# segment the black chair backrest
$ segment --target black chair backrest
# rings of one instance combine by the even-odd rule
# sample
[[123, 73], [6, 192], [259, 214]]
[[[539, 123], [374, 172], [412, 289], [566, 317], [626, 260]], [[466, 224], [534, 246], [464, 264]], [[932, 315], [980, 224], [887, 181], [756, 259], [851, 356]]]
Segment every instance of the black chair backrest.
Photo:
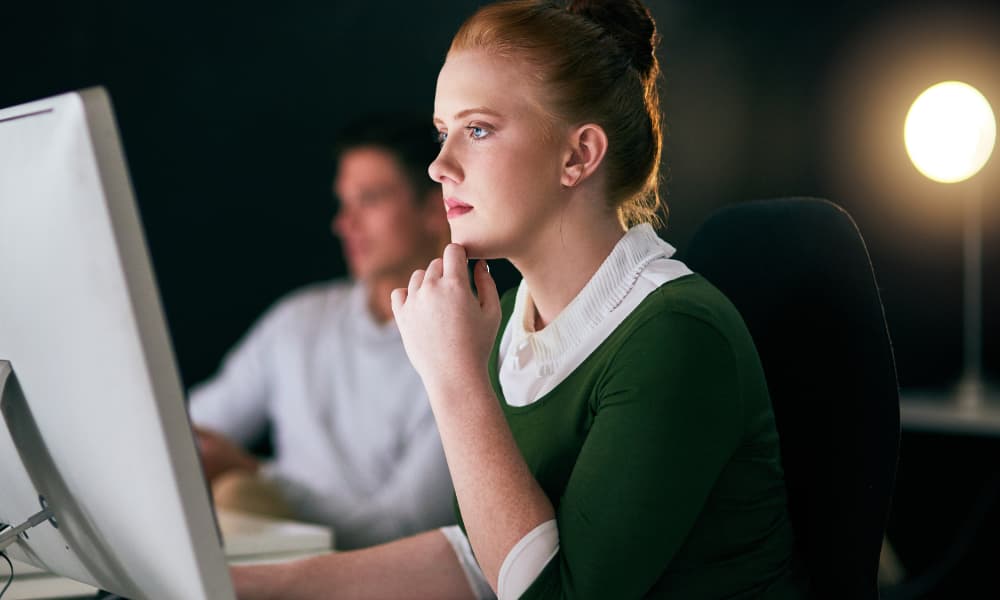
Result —
[[880, 296], [864, 241], [849, 214], [826, 199], [791, 198], [740, 203], [719, 210], [702, 225], [689, 245], [684, 261], [728, 296], [741, 313], [757, 346], [771, 395], [780, 440], [791, 517], [799, 555], [809, 573], [813, 595], [820, 598], [855, 599], [878, 598], [877, 577], [879, 555], [894, 484], [899, 442], [899, 401], [894, 361]]

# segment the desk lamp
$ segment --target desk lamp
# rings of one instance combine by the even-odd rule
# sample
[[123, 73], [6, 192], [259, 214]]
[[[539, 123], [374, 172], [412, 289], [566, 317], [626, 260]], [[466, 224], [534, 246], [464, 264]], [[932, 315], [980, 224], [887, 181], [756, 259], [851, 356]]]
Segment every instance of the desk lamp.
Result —
[[[956, 81], [946, 81], [934, 84], [917, 97], [908, 112], [904, 127], [904, 141], [909, 156], [918, 171], [932, 180], [945, 184], [953, 184], [965, 181], [980, 171], [991, 156], [996, 137], [996, 123], [989, 101], [977, 90], [968, 84]], [[974, 412], [982, 404], [985, 393], [982, 375], [982, 231], [981, 218], [982, 188], [979, 180], [965, 184], [964, 255], [963, 369], [956, 392], [957, 407], [964, 412]]]

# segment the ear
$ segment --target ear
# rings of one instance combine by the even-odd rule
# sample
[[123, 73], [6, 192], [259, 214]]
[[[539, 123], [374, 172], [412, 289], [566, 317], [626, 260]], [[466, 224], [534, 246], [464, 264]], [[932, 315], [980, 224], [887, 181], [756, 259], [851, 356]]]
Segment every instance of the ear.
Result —
[[574, 128], [569, 132], [568, 147], [565, 160], [563, 165], [560, 183], [567, 188], [576, 186], [594, 173], [601, 164], [606, 154], [608, 145], [608, 138], [602, 127], [593, 123], [587, 123]]

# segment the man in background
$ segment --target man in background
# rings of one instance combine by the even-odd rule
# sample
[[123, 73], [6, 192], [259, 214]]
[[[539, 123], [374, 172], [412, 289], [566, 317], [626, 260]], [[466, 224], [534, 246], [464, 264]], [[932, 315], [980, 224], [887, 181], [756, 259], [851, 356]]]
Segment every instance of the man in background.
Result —
[[[346, 128], [338, 138], [334, 192], [339, 204], [331, 227], [342, 243], [351, 279], [312, 285], [291, 293], [267, 311], [228, 355], [216, 376], [191, 390], [190, 413], [197, 430], [204, 468], [219, 507], [323, 523], [333, 528], [338, 549], [348, 549], [372, 545], [453, 522], [451, 482], [436, 426], [421, 381], [409, 362], [391, 312], [390, 291], [408, 284], [411, 273], [440, 255], [450, 236], [440, 188], [427, 177], [427, 167], [439, 150], [427, 120], [398, 117], [369, 118]], [[245, 449], [270, 426], [274, 457], [262, 462]]]

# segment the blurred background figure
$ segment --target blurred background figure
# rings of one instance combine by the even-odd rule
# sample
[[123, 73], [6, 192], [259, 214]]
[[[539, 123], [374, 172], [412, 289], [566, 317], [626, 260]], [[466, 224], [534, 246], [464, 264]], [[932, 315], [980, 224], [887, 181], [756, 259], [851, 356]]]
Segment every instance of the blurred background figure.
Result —
[[[333, 191], [338, 205], [331, 227], [342, 243], [351, 278], [311, 285], [293, 292], [270, 308], [226, 357], [219, 373], [190, 391], [190, 414], [196, 426], [205, 470], [218, 505], [232, 509], [319, 522], [333, 527], [338, 548], [367, 546], [452, 522], [451, 485], [438, 433], [421, 381], [407, 359], [390, 308], [390, 290], [406, 285], [411, 272], [438, 255], [450, 237], [440, 189], [425, 174], [438, 149], [426, 118], [383, 114], [347, 126], [338, 137]], [[269, 431], [274, 455], [262, 461], [246, 450]]]

